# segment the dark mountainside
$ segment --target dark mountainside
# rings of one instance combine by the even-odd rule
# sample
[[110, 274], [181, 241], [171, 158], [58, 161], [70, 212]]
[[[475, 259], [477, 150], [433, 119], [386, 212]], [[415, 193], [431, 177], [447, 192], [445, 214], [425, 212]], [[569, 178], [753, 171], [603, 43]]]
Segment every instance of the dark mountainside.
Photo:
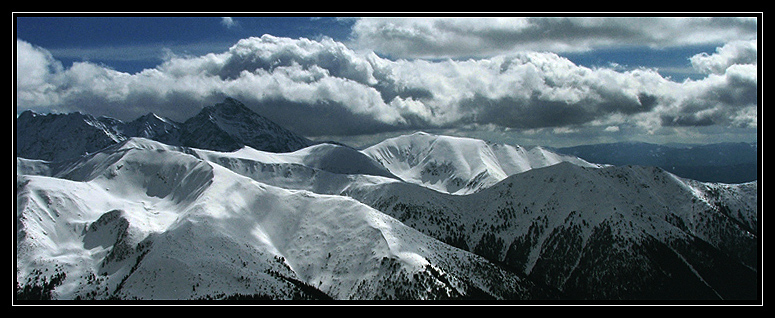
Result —
[[235, 99], [227, 98], [221, 103], [206, 107], [198, 114], [182, 123], [178, 123], [150, 113], [128, 123], [108, 117], [96, 117], [86, 114], [77, 113], [61, 114], [37, 114], [31, 111], [25, 111], [16, 119], [16, 156], [24, 158], [51, 161], [60, 161], [88, 154], [133, 137], [141, 137], [172, 145], [219, 151], [234, 151], [246, 146], [261, 150], [273, 152], [290, 152], [310, 146], [313, 142], [286, 129], [257, 114]]
[[228, 152], [240, 149], [245, 146], [249, 146], [255, 149], [272, 152], [290, 152], [304, 148], [313, 144], [311, 141], [292, 132], [257, 114], [235, 99], [227, 98], [224, 102], [213, 106], [206, 107], [197, 115], [185, 121], [182, 125], [181, 145], [196, 148]]
[[759, 243], [757, 215], [756, 183], [737, 185], [708, 184], [679, 179], [659, 168], [635, 166], [611, 167], [596, 169], [562, 163], [511, 176], [499, 184], [472, 195], [460, 196], [444, 194], [416, 185], [401, 183], [386, 184], [349, 192], [351, 196], [378, 209], [423, 232], [447, 243], [483, 256], [532, 280], [561, 290], [569, 299], [598, 300], [716, 300], [755, 299], [759, 289]]

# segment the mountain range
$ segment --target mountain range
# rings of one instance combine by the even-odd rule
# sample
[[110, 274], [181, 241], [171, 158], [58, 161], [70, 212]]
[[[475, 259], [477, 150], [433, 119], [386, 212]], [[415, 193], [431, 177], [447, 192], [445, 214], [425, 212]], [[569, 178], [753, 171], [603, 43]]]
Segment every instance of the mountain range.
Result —
[[230, 98], [179, 124], [150, 114], [130, 123], [78, 114], [43, 115], [26, 112], [17, 118], [16, 181], [16, 300], [303, 300], [459, 300], [476, 302], [531, 301], [728, 301], [750, 303], [761, 299], [761, 264], [758, 181], [731, 184], [691, 181], [654, 166], [599, 164], [544, 148], [497, 144], [475, 139], [417, 133], [389, 139], [363, 150], [332, 143], [313, 143], [271, 123]]
[[595, 163], [618, 165], [638, 165], [659, 167], [682, 177], [705, 182], [740, 183], [757, 180], [759, 173], [758, 159], [760, 155], [757, 143], [730, 142], [701, 145], [661, 145], [639, 142], [623, 142], [617, 143], [598, 144], [559, 148], [552, 150], [564, 154], [579, 157]]
[[285, 152], [294, 151], [312, 145], [312, 141], [296, 134], [253, 112], [240, 102], [231, 98], [226, 98], [223, 102], [212, 106], [205, 107], [195, 116], [181, 123], [150, 113], [129, 122], [125, 122], [107, 117], [97, 117], [76, 112], [67, 114], [40, 114], [30, 111], [21, 112], [16, 121], [16, 155], [24, 158], [51, 161], [59, 161], [95, 152], [106, 147], [136, 136], [159, 141], [165, 144], [223, 151], [234, 151], [246, 146], [256, 149], [274, 152]]

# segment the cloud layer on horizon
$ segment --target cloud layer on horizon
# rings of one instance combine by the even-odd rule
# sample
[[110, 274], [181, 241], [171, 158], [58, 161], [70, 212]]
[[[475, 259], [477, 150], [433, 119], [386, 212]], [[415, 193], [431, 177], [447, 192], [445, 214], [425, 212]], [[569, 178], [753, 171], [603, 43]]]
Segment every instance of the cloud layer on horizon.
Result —
[[[203, 107], [217, 103], [227, 96], [234, 97], [261, 114], [304, 135], [354, 135], [408, 129], [451, 128], [469, 125], [489, 125], [513, 129], [555, 129], [559, 131], [587, 127], [611, 133], [625, 127], [651, 133], [663, 127], [698, 126], [757, 127], [757, 39], [727, 42], [713, 54], [701, 54], [691, 58], [692, 67], [708, 75], [703, 79], [677, 82], [665, 78], [652, 69], [618, 70], [614, 68], [589, 68], [577, 65], [557, 54], [522, 50], [498, 52], [492, 56], [462, 60], [389, 59], [380, 57], [373, 51], [354, 50], [344, 43], [328, 39], [317, 40], [284, 38], [266, 35], [242, 39], [225, 52], [194, 56], [178, 56], [171, 54], [158, 67], [133, 74], [124, 73], [91, 62], [77, 62], [67, 69], [45, 49], [17, 39], [16, 113], [29, 109], [42, 112], [81, 112], [130, 120], [150, 112], [181, 121], [191, 117]], [[477, 34], [476, 24], [471, 22], [465, 30], [459, 25], [446, 25], [451, 34]], [[381, 20], [364, 19], [355, 24], [354, 32], [364, 32], [365, 24]], [[481, 41], [499, 38], [489, 33], [476, 37]], [[565, 32], [570, 34], [580, 28], [568, 27]], [[592, 25], [590, 29], [601, 29], [603, 25]], [[435, 29], [426, 26], [426, 35]], [[421, 30], [415, 26], [401, 30]], [[707, 25], [719, 22], [703, 21]]]

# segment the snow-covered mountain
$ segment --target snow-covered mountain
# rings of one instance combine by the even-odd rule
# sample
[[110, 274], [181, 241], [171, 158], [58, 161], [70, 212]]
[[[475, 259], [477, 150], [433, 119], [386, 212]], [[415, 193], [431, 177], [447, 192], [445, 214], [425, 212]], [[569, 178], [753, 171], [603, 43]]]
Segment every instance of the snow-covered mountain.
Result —
[[17, 254], [16, 259], [17, 296], [62, 299], [455, 299], [547, 299], [557, 295], [474, 254], [451, 247], [425, 235], [376, 210], [348, 197], [284, 189], [250, 179], [200, 157], [195, 150], [167, 145], [141, 138], [133, 138], [74, 161], [58, 164], [17, 158], [16, 201]]
[[685, 300], [694, 299], [756, 299], [759, 290], [759, 228], [757, 212], [757, 183], [731, 184], [702, 183], [677, 177], [659, 168], [636, 166], [610, 166], [594, 169], [566, 162], [513, 175], [491, 187], [470, 195], [450, 195], [408, 183], [383, 183], [349, 189], [349, 195], [396, 218], [415, 229], [453, 245], [476, 253], [525, 275], [537, 282], [559, 289], [569, 298], [606, 300], [623, 299]]
[[365, 149], [363, 152], [378, 161], [394, 174], [407, 182], [418, 184], [442, 192], [456, 194], [469, 194], [491, 186], [512, 175], [536, 168], [548, 166], [567, 161], [585, 167], [600, 167], [576, 157], [558, 154], [538, 146], [528, 149], [524, 147], [493, 143], [477, 139], [428, 134], [423, 131], [412, 134], [391, 138]]
[[59, 161], [73, 158], [92, 153], [111, 145], [136, 137], [152, 139], [166, 144], [222, 151], [233, 151], [249, 146], [256, 149], [274, 152], [290, 152], [310, 146], [313, 142], [286, 129], [257, 114], [235, 99], [227, 98], [221, 103], [206, 107], [195, 116], [182, 123], [178, 123], [151, 113], [126, 123], [109, 117], [97, 117], [76, 112], [67, 114], [38, 114], [31, 111], [25, 111], [16, 118], [16, 157], [52, 161]]
[[244, 136], [245, 122], [227, 115], [243, 111], [237, 101], [226, 100], [184, 123], [175, 123], [151, 114], [132, 122], [132, 132], [156, 139], [166, 136], [168, 143], [122, 135], [130, 124], [94, 119], [85, 127], [81, 118], [65, 124], [64, 117], [21, 114], [38, 118], [37, 129], [53, 122], [65, 133], [73, 126], [97, 136], [118, 136], [107, 146], [59, 160], [16, 158], [16, 264], [17, 298], [96, 299], [511, 299], [527, 300], [586, 299], [604, 300], [756, 300], [760, 290], [758, 183], [726, 184], [700, 182], [682, 178], [656, 167], [599, 165], [537, 147], [529, 149], [471, 139], [421, 133], [390, 139], [361, 151], [343, 145], [317, 144], [286, 152], [260, 150], [229, 136], [209, 139], [233, 142], [227, 151], [183, 146], [188, 124], [201, 123], [200, 133], [215, 136], [218, 130]]

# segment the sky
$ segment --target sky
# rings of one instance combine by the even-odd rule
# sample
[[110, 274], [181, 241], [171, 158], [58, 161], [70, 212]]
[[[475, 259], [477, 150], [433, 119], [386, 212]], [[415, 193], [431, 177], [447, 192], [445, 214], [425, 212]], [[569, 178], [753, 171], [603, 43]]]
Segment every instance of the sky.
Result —
[[389, 137], [420, 130], [433, 133], [471, 137], [512, 144], [560, 147], [607, 142], [636, 141], [664, 144], [673, 143], [757, 142], [760, 95], [758, 80], [760, 14], [681, 15], [550, 15], [486, 14], [446, 15], [438, 14], [339, 16], [222, 14], [194, 15], [47, 15], [17, 12], [14, 16], [16, 63], [16, 115], [28, 109], [40, 113], [80, 112], [130, 121], [150, 112], [181, 122], [227, 97], [235, 98], [261, 115], [314, 140], [335, 140], [360, 148]]

